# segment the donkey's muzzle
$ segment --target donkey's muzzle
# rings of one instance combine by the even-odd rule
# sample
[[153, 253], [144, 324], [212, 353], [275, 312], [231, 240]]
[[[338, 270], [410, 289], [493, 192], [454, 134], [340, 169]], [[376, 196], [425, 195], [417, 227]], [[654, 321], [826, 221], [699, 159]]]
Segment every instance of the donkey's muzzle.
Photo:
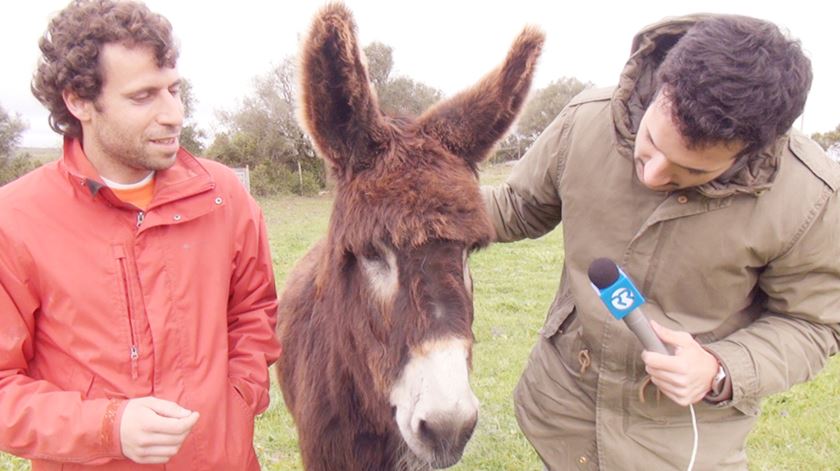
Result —
[[443, 416], [435, 416], [419, 422], [417, 431], [419, 438], [425, 446], [432, 450], [431, 466], [437, 469], [450, 467], [459, 461], [477, 423], [477, 413], [466, 420], [454, 419]]

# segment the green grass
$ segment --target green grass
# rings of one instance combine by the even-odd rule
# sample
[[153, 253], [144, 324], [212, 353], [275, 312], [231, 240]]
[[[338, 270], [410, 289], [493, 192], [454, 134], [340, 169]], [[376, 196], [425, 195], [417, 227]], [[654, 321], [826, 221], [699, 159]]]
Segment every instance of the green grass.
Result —
[[[460, 462], [452, 470], [541, 470], [540, 462], [519, 430], [513, 415], [512, 392], [557, 286], [563, 259], [563, 242], [558, 230], [538, 240], [493, 246], [474, 255], [470, 262], [475, 285], [475, 338], [472, 384], [481, 404], [479, 425]], [[840, 392], [840, 358], [834, 358], [815, 380], [765, 400], [763, 414], [748, 444], [751, 470], [835, 470], [840, 467]], [[316, 198], [280, 197], [262, 201], [269, 231], [278, 286], [282, 287], [287, 273], [313, 242], [326, 233], [331, 201], [328, 195]], [[294, 426], [285, 408], [278, 389], [273, 382], [271, 407], [257, 420], [255, 445], [264, 470], [301, 470]], [[498, 184], [510, 170], [506, 165], [486, 168], [482, 174], [482, 183]], [[0, 469], [14, 471], [29, 469], [24, 461], [0, 453]]]

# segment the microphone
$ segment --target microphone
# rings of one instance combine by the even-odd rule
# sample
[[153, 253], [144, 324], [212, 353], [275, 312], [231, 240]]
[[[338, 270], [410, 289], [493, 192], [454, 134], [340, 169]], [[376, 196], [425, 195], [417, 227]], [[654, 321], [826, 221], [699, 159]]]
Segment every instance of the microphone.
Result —
[[588, 272], [589, 279], [605, 306], [616, 319], [623, 320], [644, 346], [646, 350], [668, 355], [674, 354], [662, 342], [654, 332], [648, 320], [639, 308], [646, 300], [627, 276], [612, 260], [605, 258], [598, 258], [591, 263]]

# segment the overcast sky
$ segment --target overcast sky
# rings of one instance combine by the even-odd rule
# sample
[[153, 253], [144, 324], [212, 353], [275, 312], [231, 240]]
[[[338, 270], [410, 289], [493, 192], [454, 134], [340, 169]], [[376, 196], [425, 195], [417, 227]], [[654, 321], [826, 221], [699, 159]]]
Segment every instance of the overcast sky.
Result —
[[[378, 40], [394, 48], [395, 74], [405, 75], [451, 94], [467, 87], [501, 61], [513, 39], [525, 24], [536, 24], [547, 32], [547, 40], [537, 73], [535, 87], [542, 87], [558, 77], [570, 76], [602, 86], [614, 85], [627, 57], [633, 35], [644, 26], [667, 16], [698, 12], [740, 13], [775, 21], [800, 40], [813, 65], [815, 77], [803, 119], [797, 125], [807, 133], [832, 131], [840, 122], [840, 28], [837, 3], [812, 0], [794, 2], [691, 0], [640, 1], [546, 0], [469, 1], [465, 0], [349, 0], [345, 1], [355, 14], [362, 46]], [[147, 0], [148, 6], [168, 17], [181, 44], [180, 73], [192, 82], [198, 103], [195, 119], [211, 136], [218, 128], [216, 110], [233, 110], [253, 89], [253, 77], [263, 75], [284, 58], [297, 53], [298, 41], [307, 29], [313, 14], [325, 2], [312, 0], [282, 1], [241, 0], [227, 1]], [[52, 15], [68, 3], [60, 0], [4, 1], [0, 7], [0, 43], [3, 49], [0, 77], [0, 103], [7, 111], [20, 114], [29, 125], [22, 146], [58, 146], [61, 139], [48, 128], [46, 111], [32, 96], [28, 86], [39, 54], [37, 42]]]

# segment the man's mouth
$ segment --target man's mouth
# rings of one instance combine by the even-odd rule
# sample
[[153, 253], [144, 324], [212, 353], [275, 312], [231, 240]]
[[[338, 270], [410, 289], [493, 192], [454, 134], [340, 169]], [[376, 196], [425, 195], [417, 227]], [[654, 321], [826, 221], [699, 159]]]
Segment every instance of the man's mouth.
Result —
[[167, 138], [151, 139], [151, 142], [162, 145], [173, 145], [177, 143], [178, 139], [177, 137], [169, 137]]

